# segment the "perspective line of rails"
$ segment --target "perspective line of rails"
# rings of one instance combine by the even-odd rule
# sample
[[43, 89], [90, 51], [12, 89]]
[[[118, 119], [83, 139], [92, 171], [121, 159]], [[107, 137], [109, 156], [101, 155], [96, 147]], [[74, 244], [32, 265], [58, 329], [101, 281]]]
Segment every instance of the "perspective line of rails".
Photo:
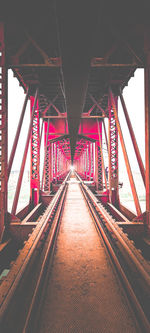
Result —
[[[56, 237], [66, 195], [70, 172], [43, 214], [34, 230], [25, 243], [23, 247], [19, 252], [18, 256], [12, 264], [9, 272], [7, 276], [2, 282], [0, 286], [0, 321], [1, 333], [12, 332], [12, 326], [15, 333], [22, 333], [32, 332], [32, 324], [37, 312], [37, 303], [39, 306], [43, 285], [46, 278], [48, 266], [50, 265], [53, 251], [55, 244]], [[140, 325], [142, 332], [150, 332], [150, 315], [149, 311], [150, 305], [150, 265], [142, 256], [133, 244], [118, 226], [113, 218], [101, 203], [84, 183], [76, 173], [76, 175], [85, 199], [89, 207], [99, 233], [102, 237], [106, 247], [119, 275], [121, 280]], [[24, 293], [28, 293], [26, 300], [21, 302], [24, 298]], [[34, 279], [32, 278], [34, 270]]]

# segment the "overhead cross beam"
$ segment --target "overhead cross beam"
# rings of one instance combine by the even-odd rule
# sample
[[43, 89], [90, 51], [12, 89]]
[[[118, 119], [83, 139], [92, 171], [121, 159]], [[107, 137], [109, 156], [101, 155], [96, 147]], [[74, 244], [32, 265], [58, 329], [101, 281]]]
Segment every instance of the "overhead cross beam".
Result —
[[88, 83], [90, 66], [92, 45], [92, 38], [96, 23], [97, 9], [97, 2], [95, 1], [89, 4], [87, 1], [77, 2], [67, 2], [67, 12], [63, 2], [56, 0], [56, 10], [58, 22], [59, 35], [62, 58], [62, 67], [66, 100], [67, 113], [68, 117], [68, 125], [70, 137], [71, 153], [71, 158], [73, 162], [77, 137], [80, 121], [81, 114], [83, 110]]

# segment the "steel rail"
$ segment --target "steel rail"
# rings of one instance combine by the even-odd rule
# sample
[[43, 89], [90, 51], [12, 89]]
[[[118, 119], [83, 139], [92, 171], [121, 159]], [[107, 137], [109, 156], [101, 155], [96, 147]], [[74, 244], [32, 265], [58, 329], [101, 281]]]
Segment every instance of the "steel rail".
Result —
[[[134, 291], [132, 286], [125, 273], [119, 261], [103, 227], [101, 224], [100, 219], [96, 213], [100, 212], [104, 219], [109, 228], [110, 232], [114, 234], [115, 238], [115, 242], [120, 243], [122, 248], [119, 248], [124, 257], [125, 254], [125, 260], [129, 259], [130, 266], [133, 270], [136, 266], [136, 271], [141, 275], [143, 288], [147, 287], [146, 288], [147, 292], [149, 291], [150, 281], [150, 276], [144, 268], [141, 263], [136, 257], [119, 233], [119, 230], [116, 230], [114, 226], [112, 225], [112, 221], [110, 221], [110, 215], [106, 211], [104, 207], [99, 203], [97, 203], [97, 199], [94, 195], [89, 189], [83, 182], [80, 177], [76, 174], [77, 178], [80, 180], [80, 184], [82, 192], [90, 209], [95, 221], [97, 227], [99, 231], [102, 236], [106, 246], [110, 254], [110, 256], [115, 265], [121, 279], [129, 296], [129, 298], [133, 305], [136, 313], [140, 319], [140, 323], [145, 332], [150, 332], [150, 323]], [[118, 225], [116, 229], [119, 229]]]
[[150, 332], [150, 324], [134, 292], [131, 285], [128, 280], [118, 260], [114, 250], [113, 249], [110, 242], [107, 237], [103, 228], [101, 228], [99, 220], [94, 211], [92, 206], [90, 202], [88, 202], [88, 204], [93, 216], [96, 223], [96, 225], [102, 236], [106, 246], [110, 254], [111, 258], [117, 269], [118, 274], [119, 274], [124, 285], [130, 297], [130, 299], [133, 305], [136, 309], [136, 311], [140, 317], [140, 318], [142, 321], [142, 325], [145, 331], [146, 332]]
[[68, 178], [69, 178], [70, 172], [69, 172], [56, 194], [48, 206], [44, 214], [27, 241], [26, 241], [24, 246], [20, 252], [16, 260], [12, 265], [11, 269], [6, 278], [0, 286], [0, 323], [2, 323], [8, 307], [10, 305], [14, 295], [21, 280], [30, 263], [42, 237], [47, 227], [49, 221], [54, 213], [55, 213], [59, 203], [65, 190]]
[[22, 333], [32, 332], [29, 330], [33, 328], [32, 323], [32, 322], [34, 315], [34, 310], [36, 306], [38, 298], [47, 270], [47, 265], [49, 261], [56, 237], [58, 230], [59, 223], [63, 209], [66, 195], [67, 188], [65, 186], [65, 191], [64, 191], [55, 217], [51, 228], [46, 241], [46, 252], [43, 261], [42, 265], [36, 286], [29, 309], [25, 323]]
[[[44, 249], [44, 257], [42, 256], [41, 266], [39, 275], [37, 279], [34, 291], [30, 302], [29, 307], [23, 328], [22, 333], [28, 333], [33, 332], [33, 321], [35, 326], [37, 325], [35, 320], [36, 316], [36, 308], [41, 306], [41, 295], [43, 287], [47, 278], [47, 270], [51, 268], [49, 268], [52, 255], [51, 254], [53, 250], [55, 241], [59, 226], [59, 221], [62, 213], [64, 201], [65, 200], [66, 188], [65, 184], [69, 177], [70, 173], [69, 172], [64, 182], [62, 186], [61, 184], [62, 189], [59, 189], [55, 197], [49, 206], [51, 212], [48, 213], [48, 207], [45, 213], [42, 218], [43, 220], [46, 213], [46, 221], [48, 222], [52, 213], [57, 202], [59, 202], [59, 206], [57, 206], [57, 211], [52, 224], [49, 231], [46, 231], [48, 235], [45, 242]], [[97, 199], [94, 195], [89, 189], [82, 181], [80, 177], [76, 174], [77, 177], [80, 181], [80, 185], [84, 196], [92, 214], [96, 225], [97, 229], [101, 235], [111, 259], [116, 268], [117, 271], [123, 284], [131, 304], [137, 316], [138, 321], [142, 328], [142, 332], [150, 332], [150, 324], [138, 299], [133, 289], [131, 284], [126, 275], [108, 238], [103, 226], [101, 226], [100, 218], [97, 213], [100, 212], [101, 214], [108, 223], [109, 229], [113, 230], [110, 226], [114, 227], [115, 242], [117, 239], [117, 246], [119, 242], [116, 235], [115, 231], [117, 231], [110, 220], [113, 220], [103, 206], [97, 203]], [[22, 266], [25, 265], [24, 270], [17, 272], [21, 275], [18, 280], [15, 286], [15, 282], [9, 287], [16, 289], [21, 277], [26, 269], [28, 264], [25, 259]], [[38, 232], [39, 240], [41, 239], [41, 235], [45, 232], [45, 221], [43, 225]], [[6, 305], [10, 304], [12, 298], [15, 291], [14, 289], [12, 294], [10, 295], [8, 289], [8, 296]], [[7, 314], [7, 307], [3, 306], [3, 315]], [[29, 250], [29, 252], [32, 256], [37, 246], [35, 245], [34, 249]], [[129, 256], [131, 253], [131, 251], [126, 244], [124, 251], [129, 250]], [[2, 313], [0, 309], [0, 323], [1, 321], [1, 315]], [[28, 241], [26, 241], [25, 248], [28, 243]], [[32, 237], [33, 233], [29, 239], [30, 241]], [[134, 259], [132, 257], [130, 261]], [[15, 280], [17, 280], [17, 274]], [[38, 309], [38, 315], [39, 313], [39, 307]], [[38, 241], [36, 238], [37, 243], [38, 245]], [[16, 261], [15, 265], [18, 263]], [[124, 241], [122, 237], [120, 237]]]
[[[118, 225], [116, 228], [115, 223], [112, 218], [99, 201], [97, 204], [97, 199], [94, 195], [85, 184], [81, 185], [84, 187], [90, 198], [94, 203], [97, 209], [101, 214], [106, 221], [117, 240], [122, 246], [128, 256], [132, 261], [136, 267], [137, 270], [141, 275], [148, 287], [148, 291], [150, 287], [150, 276], [148, 271], [144, 269], [144, 268], [140, 261], [139, 261], [126, 243], [121, 234], [120, 232], [119, 234], [119, 229]], [[144, 257], [143, 259], [143, 264], [144, 262]]]
[[104, 210], [104, 206], [103, 208], [99, 202], [99, 204], [95, 206], [99, 206], [99, 210], [101, 210], [102, 214], [107, 221], [107, 222], [115, 236], [117, 237], [117, 239], [120, 243], [126, 252], [126, 253], [130, 259], [131, 260], [132, 260], [137, 269], [138, 273], [140, 273], [142, 277], [143, 279], [144, 277], [145, 282], [148, 286], [148, 290], [150, 287], [150, 276], [148, 272], [144, 269], [143, 265], [139, 261], [134, 254], [127, 245], [126, 243], [114, 226], [111, 222], [107, 212], [105, 211]]

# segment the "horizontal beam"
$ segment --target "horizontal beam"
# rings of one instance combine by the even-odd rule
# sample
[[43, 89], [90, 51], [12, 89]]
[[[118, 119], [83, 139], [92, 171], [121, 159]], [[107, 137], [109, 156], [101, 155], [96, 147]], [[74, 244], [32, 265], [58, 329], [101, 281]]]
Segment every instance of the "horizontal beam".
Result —
[[[56, 116], [48, 115], [49, 116], [44, 116], [40, 118], [46, 118], [50, 119], [48, 118], [55, 119], [61, 119], [59, 118], [63, 119], [61, 118], [66, 119], [67, 119], [67, 116], [63, 116], [63, 115]], [[94, 115], [96, 116], [81, 115], [81, 118], [85, 119], [98, 118], [104, 118], [104, 116], [98, 116]]]
[[111, 67], [109, 68], [114, 67], [126, 67], [124, 68], [128, 67], [139, 68], [144, 68], [144, 66], [140, 65], [140, 66], [136, 64], [131, 63], [123, 64], [115, 63], [117, 64], [113, 63], [91, 63], [91, 67], [101, 67], [105, 68], [106, 67]]
[[45, 67], [43, 68], [56, 67], [61, 67], [61, 64], [57, 63], [51, 63], [51, 61], [48, 65], [47, 63], [45, 64], [46, 63], [38, 64], [30, 64], [26, 63], [22, 64], [8, 64], [8, 69], [11, 68], [9, 69], [14, 69], [14, 68], [16, 69], [25, 67], [29, 68], [27, 67], [38, 67], [36, 68], [40, 67], [38, 68]]
[[[115, 63], [103, 63], [95, 62], [95, 63], [91, 61], [91, 67], [103, 67], [101, 68], [109, 67], [107, 68], [116, 67], [125, 67], [140, 68], [144, 68], [144, 65], [139, 65], [132, 63], [123, 64]], [[20, 64], [8, 64], [8, 68], [13, 69], [13, 68], [18, 69], [16, 68], [31, 67], [42, 67], [46, 68], [53, 67], [61, 67], [61, 63], [57, 62], [56, 63], [50, 62], [49, 64], [45, 63], [41, 64], [26, 64], [28, 63]]]

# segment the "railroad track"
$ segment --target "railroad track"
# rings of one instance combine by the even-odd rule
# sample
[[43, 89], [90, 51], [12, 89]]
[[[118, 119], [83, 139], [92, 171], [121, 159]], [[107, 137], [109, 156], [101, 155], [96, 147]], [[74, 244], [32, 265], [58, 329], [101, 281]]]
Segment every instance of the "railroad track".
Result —
[[87, 185], [84, 184], [79, 176], [76, 173], [76, 175], [80, 182], [81, 189], [89, 207], [95, 221], [96, 226], [98, 231], [101, 235], [104, 241], [106, 247], [110, 255], [110, 257], [115, 267], [123, 285], [137, 318], [138, 318], [141, 328], [142, 332], [150, 332], [150, 263], [145, 260], [142, 255], [140, 250], [139, 250], [134, 246], [134, 242], [128, 238], [128, 237], [117, 224], [115, 220], [110, 214], [100, 201], [98, 201]]
[[[32, 326], [40, 307], [42, 291], [47, 277], [47, 271], [51, 265], [53, 251], [57, 234], [59, 229], [59, 222], [63, 209], [67, 188], [68, 175], [44, 213], [33, 232], [25, 243], [16, 260], [12, 265], [9, 274], [0, 286], [0, 321], [1, 333], [11, 333], [13, 328], [13, 332], [18, 333], [33, 333]], [[79, 181], [82, 192], [88, 205], [96, 225], [96, 227], [103, 240], [112, 261], [116, 269], [123, 286], [138, 320], [142, 332], [150, 332], [150, 266], [148, 262], [144, 260], [140, 252], [136, 249], [134, 245], [117, 225], [110, 214], [102, 204], [101, 204], [90, 190], [82, 181], [78, 175], [76, 175]]]
[[32, 306], [37, 296], [43, 281], [47, 263], [49, 257], [53, 247], [59, 224], [59, 221], [67, 189], [67, 181], [69, 177], [69, 173], [66, 178], [44, 213], [37, 226], [24, 244], [24, 247], [20, 250], [16, 261], [12, 262], [8, 275], [2, 282], [0, 286], [0, 333], [11, 332], [20, 333], [26, 330], [27, 321], [29, 320], [29, 313], [32, 312]]

